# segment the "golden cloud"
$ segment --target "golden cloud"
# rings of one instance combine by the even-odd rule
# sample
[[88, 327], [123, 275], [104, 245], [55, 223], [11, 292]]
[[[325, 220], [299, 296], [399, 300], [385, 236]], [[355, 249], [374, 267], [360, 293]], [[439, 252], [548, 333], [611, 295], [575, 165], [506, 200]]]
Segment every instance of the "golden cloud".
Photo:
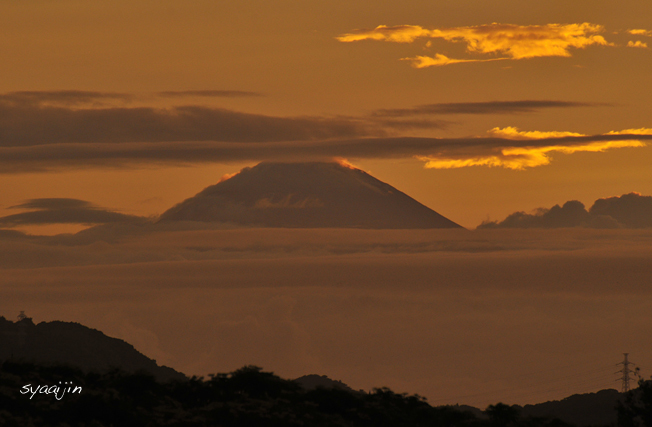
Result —
[[620, 131], [611, 131], [606, 134], [608, 135], [620, 135], [624, 134], [639, 135], [652, 135], [652, 128], [637, 128], [635, 129], [627, 129]]
[[[652, 128], [637, 128], [633, 129], [627, 129], [620, 131], [611, 131], [606, 134], [607, 135], [652, 135]], [[641, 141], [635, 140], [632, 141], [636, 142], [640, 142]]]
[[497, 137], [519, 140], [531, 139], [558, 138], [569, 136], [585, 136], [585, 135], [578, 133], [562, 131], [563, 132], [555, 131], [542, 132], [540, 131], [521, 131], [515, 127], [510, 127], [500, 128], [496, 127], [488, 131], [487, 132]]
[[632, 29], [627, 31], [630, 34], [634, 35], [638, 35], [652, 37], [652, 30], [638, 29]]
[[[560, 25], [556, 24], [521, 26], [509, 24], [492, 23], [484, 25], [429, 30], [419, 26], [405, 25], [391, 27], [382, 25], [370, 30], [358, 30], [336, 37], [340, 42], [350, 42], [366, 40], [384, 41], [402, 43], [410, 43], [419, 38], [439, 38], [452, 42], [466, 42], [468, 52], [486, 54], [491, 53], [505, 55], [504, 59], [519, 59], [549, 56], [570, 57], [570, 48], [584, 48], [591, 45], [613, 46], [597, 33], [605, 31], [603, 26], [589, 23]], [[420, 68], [464, 62], [481, 62], [477, 60], [456, 60], [437, 54], [434, 58], [419, 56], [412, 58], [405, 58], [413, 61], [413, 67]]]
[[372, 30], [359, 30], [336, 37], [337, 40], [343, 42], [350, 42], [366, 40], [388, 41], [402, 43], [410, 43], [418, 38], [427, 37], [431, 37], [432, 31], [423, 28], [419, 26], [407, 25], [402, 25], [389, 27], [384, 25], [380, 25]]
[[429, 157], [417, 156], [417, 160], [426, 161], [425, 168], [446, 169], [460, 168], [474, 166], [503, 167], [517, 170], [543, 165], [550, 162], [542, 163], [540, 159], [530, 159], [519, 157], [510, 158], [500, 155], [492, 156], [478, 156], [462, 159], [442, 159], [438, 158], [434, 159]]
[[[493, 147], [492, 152], [484, 155], [472, 155], [467, 157], [462, 153], [440, 153], [438, 157], [417, 156], [418, 159], [426, 162], [425, 168], [447, 169], [477, 166], [502, 167], [517, 170], [546, 165], [552, 161], [550, 154], [554, 152], [569, 154], [580, 152], [602, 152], [611, 148], [642, 147], [647, 146], [643, 141], [627, 139], [625, 140], [586, 141], [545, 145], [534, 144], [530, 146], [526, 145]], [[521, 141], [526, 140], [537, 141], [543, 139], [573, 137], [582, 137], [586, 135], [572, 132], [561, 132], [521, 131], [513, 126], [504, 128], [493, 128], [487, 132], [493, 135], [502, 138]], [[611, 131], [605, 135], [652, 135], [652, 129], [642, 128], [619, 131]]]
[[473, 62], [484, 62], [502, 60], [509, 59], [507, 58], [477, 59], [457, 59], [449, 58], [444, 55], [439, 54], [435, 54], [435, 57], [421, 56], [403, 58], [400, 60], [407, 60], [412, 61], [412, 67], [417, 68], [425, 68], [435, 66], [441, 66], [448, 65], [456, 63]]
[[627, 46], [629, 47], [644, 48], [648, 48], [648, 47], [647, 43], [639, 41], [628, 41]]

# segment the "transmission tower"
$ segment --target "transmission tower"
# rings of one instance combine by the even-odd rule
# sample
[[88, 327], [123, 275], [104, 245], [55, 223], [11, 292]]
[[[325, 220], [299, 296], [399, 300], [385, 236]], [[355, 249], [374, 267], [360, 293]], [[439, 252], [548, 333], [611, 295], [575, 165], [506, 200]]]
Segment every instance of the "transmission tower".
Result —
[[634, 374], [638, 375], [638, 368], [633, 370], [629, 367], [636, 365], [628, 360], [628, 353], [624, 353], [624, 361], [617, 365], [623, 365], [623, 369], [616, 373], [622, 373], [622, 377], [620, 379], [622, 382], [621, 392], [625, 393], [630, 390], [630, 374], [634, 373]]

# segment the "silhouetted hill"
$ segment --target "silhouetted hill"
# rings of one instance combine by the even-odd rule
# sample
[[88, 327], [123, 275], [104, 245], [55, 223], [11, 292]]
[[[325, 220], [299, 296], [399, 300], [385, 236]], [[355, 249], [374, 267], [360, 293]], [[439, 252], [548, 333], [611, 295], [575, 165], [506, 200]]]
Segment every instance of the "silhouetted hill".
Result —
[[210, 187], [161, 214], [160, 221], [196, 221], [228, 223], [243, 226], [284, 227], [293, 228], [349, 228], [394, 229], [461, 228], [460, 226], [389, 185], [380, 181], [361, 170], [336, 163], [261, 163], [252, 168], [244, 168], [237, 174]]
[[[72, 368], [46, 367], [16, 362], [4, 362], [0, 367], [0, 425], [9, 427], [40, 426], [153, 427], [158, 426], [219, 427], [372, 427], [486, 427], [477, 423], [471, 414], [458, 412], [449, 407], [433, 408], [418, 396], [395, 393], [386, 388], [376, 389], [369, 393], [353, 393], [337, 388], [319, 388], [309, 391], [302, 389], [295, 381], [287, 380], [253, 366], [246, 366], [232, 373], [211, 375], [209, 379], [193, 377], [187, 381], [158, 382], [149, 375], [112, 372], [101, 374], [87, 374]], [[30, 391], [26, 384], [57, 384], [61, 381], [68, 381], [81, 388], [78, 393], [70, 392], [58, 399], [52, 394]]]
[[166, 366], [158, 366], [155, 361], [138, 352], [133, 346], [122, 340], [109, 337], [99, 331], [77, 323], [56, 321], [34, 324], [29, 317], [17, 322], [11, 322], [0, 316], [0, 361], [9, 359], [29, 361], [41, 364], [64, 364], [80, 368], [86, 371], [105, 371], [114, 367], [130, 372], [142, 370], [150, 373], [160, 380], [185, 379], [184, 375]]
[[624, 395], [613, 389], [609, 389], [599, 391], [595, 393], [576, 394], [559, 401], [550, 401], [543, 403], [532, 405], [525, 405], [522, 409], [522, 415], [524, 416], [557, 418], [565, 422], [579, 426], [592, 426], [609, 425], [615, 423], [617, 419], [617, 414], [616, 407], [618, 402], [624, 400]]
[[[135, 350], [130, 344], [79, 324], [59, 321], [34, 324], [29, 317], [14, 323], [0, 316], [0, 425], [95, 425], [102, 426], [119, 425], [148, 426], [161, 425], [288, 426], [293, 425], [336, 426], [452, 426], [483, 427], [510, 426], [517, 427], [608, 426], [617, 423], [617, 403], [625, 400], [625, 395], [611, 389], [523, 407], [498, 404], [484, 412], [464, 405], [432, 407], [419, 395], [398, 394], [386, 388], [378, 388], [369, 393], [355, 391], [342, 382], [318, 375], [308, 375], [292, 380], [285, 380], [250, 366], [228, 374], [211, 375], [208, 379], [194, 377], [190, 379], [170, 368], [157, 366], [155, 362]], [[60, 384], [70, 380], [85, 391], [77, 395], [71, 394], [62, 400], [42, 393], [31, 397], [23, 392], [27, 384]], [[649, 383], [644, 393], [634, 391], [640, 410], [630, 403], [631, 413], [623, 411], [621, 418], [628, 420], [650, 412], [646, 402], [652, 401]]]
[[446, 405], [453, 409], [460, 412], [466, 412], [470, 413], [475, 417], [479, 419], [486, 419], [487, 417], [483, 410], [480, 409], [472, 406], [461, 404], [463, 405], [457, 404], [455, 405]]
[[333, 380], [324, 375], [309, 374], [311, 375], [305, 375], [294, 380], [294, 382], [298, 384], [305, 390], [313, 390], [319, 388], [334, 388], [343, 390], [351, 392], [356, 392], [354, 390], [344, 383], [338, 380]]
[[[253, 366], [247, 366], [228, 374], [215, 374], [205, 378], [194, 377], [184, 381], [161, 382], [143, 371], [132, 373], [114, 370], [102, 373], [86, 373], [77, 368], [58, 365], [48, 366], [12, 360], [0, 362], [0, 425], [9, 427], [28, 426], [123, 426], [144, 427], [165, 425], [174, 426], [226, 426], [286, 427], [290, 426], [397, 427], [572, 427], [572, 424], [551, 416], [561, 415], [560, 406], [571, 415], [585, 410], [580, 401], [585, 398], [593, 402], [598, 394], [606, 409], [611, 408], [609, 398], [603, 399], [611, 390], [578, 397], [574, 395], [563, 401], [520, 407], [501, 404], [491, 405], [484, 414], [465, 406], [431, 406], [420, 396], [394, 392], [387, 388], [377, 388], [368, 393], [348, 391], [338, 387], [317, 387], [311, 390], [304, 389], [294, 380], [286, 380]], [[650, 408], [652, 386], [647, 393], [639, 393], [636, 407], [631, 405], [622, 412], [619, 426], [637, 426], [636, 417], [652, 420]], [[611, 412], [605, 411], [602, 416], [596, 411], [593, 421], [580, 414], [578, 426], [613, 426]], [[79, 392], [59, 388], [63, 382], [76, 386]], [[547, 416], [531, 408], [551, 406]]]

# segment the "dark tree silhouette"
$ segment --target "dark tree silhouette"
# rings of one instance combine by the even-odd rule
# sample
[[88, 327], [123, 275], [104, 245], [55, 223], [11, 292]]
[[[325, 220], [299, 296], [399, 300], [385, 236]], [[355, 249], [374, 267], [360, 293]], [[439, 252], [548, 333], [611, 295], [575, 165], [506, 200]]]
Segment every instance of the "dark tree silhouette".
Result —
[[520, 409], [514, 406], [510, 406], [503, 403], [496, 403], [498, 404], [488, 406], [485, 412], [494, 426], [499, 427], [505, 427], [515, 425], [519, 421], [520, 415]]
[[638, 383], [639, 387], [628, 392], [624, 402], [619, 403], [617, 408], [618, 414], [618, 423], [619, 427], [652, 427], [652, 380], [645, 380], [641, 379]]

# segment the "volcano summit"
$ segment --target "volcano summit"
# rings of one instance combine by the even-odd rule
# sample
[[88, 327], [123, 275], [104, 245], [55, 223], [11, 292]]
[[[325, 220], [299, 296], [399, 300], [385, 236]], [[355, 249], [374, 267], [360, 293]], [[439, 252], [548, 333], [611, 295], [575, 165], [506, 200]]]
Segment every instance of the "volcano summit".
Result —
[[171, 208], [161, 215], [160, 221], [190, 221], [219, 222], [244, 226], [303, 228], [346, 228], [401, 229], [461, 228], [462, 227], [418, 202], [402, 192], [359, 169], [337, 163], [312, 162], [308, 163], [261, 163], [251, 168], [245, 168], [235, 175], [205, 189], [196, 195]]

